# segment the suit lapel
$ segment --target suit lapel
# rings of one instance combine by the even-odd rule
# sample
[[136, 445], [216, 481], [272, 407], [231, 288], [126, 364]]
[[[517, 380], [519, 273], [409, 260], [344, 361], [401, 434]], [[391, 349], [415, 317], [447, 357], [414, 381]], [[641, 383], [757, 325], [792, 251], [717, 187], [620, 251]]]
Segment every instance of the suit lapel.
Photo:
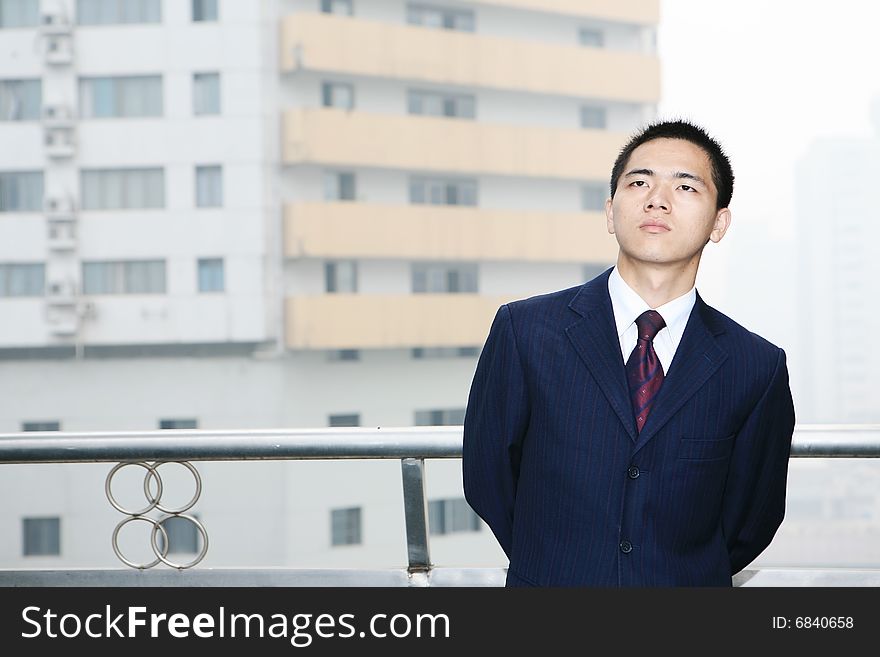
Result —
[[582, 317], [566, 328], [565, 332], [579, 355], [591, 372], [608, 401], [633, 441], [637, 440], [636, 427], [628, 392], [625, 370], [608, 290], [610, 270], [584, 284], [569, 304], [570, 308]]
[[626, 380], [625, 366], [621, 354], [608, 288], [610, 269], [583, 285], [569, 304], [569, 308], [582, 317], [564, 330], [580, 357], [586, 365], [635, 445], [633, 451], [638, 451], [653, 438], [656, 434], [717, 370], [727, 358], [727, 352], [718, 345], [714, 336], [724, 332], [723, 326], [714, 319], [712, 312], [697, 292], [696, 300], [671, 366], [641, 433], [637, 433]]
[[646, 422], [636, 442], [635, 451], [641, 449], [697, 391], [715, 372], [727, 357], [727, 352], [719, 346], [714, 336], [723, 332], [723, 327], [713, 320], [712, 311], [697, 293], [697, 298], [671, 365], [669, 374], [665, 378]]

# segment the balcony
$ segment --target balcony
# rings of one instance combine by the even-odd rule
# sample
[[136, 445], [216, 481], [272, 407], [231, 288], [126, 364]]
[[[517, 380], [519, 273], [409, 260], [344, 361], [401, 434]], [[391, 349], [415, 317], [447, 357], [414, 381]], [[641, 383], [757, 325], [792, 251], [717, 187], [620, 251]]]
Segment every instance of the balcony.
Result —
[[609, 174], [609, 164], [615, 160], [628, 135], [597, 130], [571, 130], [509, 125], [485, 124], [422, 116], [394, 116], [326, 108], [290, 110], [284, 113], [282, 131], [282, 162], [287, 165], [310, 164], [337, 166], [374, 167], [467, 175], [489, 175], [579, 180], [606, 180]]
[[[438, 347], [467, 347], [484, 343], [489, 326], [499, 306], [511, 300], [507, 297], [488, 297], [475, 294], [415, 294], [399, 295], [327, 294], [329, 295], [289, 297], [286, 301], [286, 347], [290, 349], [348, 349]], [[447, 320], [451, 317], [457, 318], [453, 324]]]
[[491, 7], [514, 8], [544, 12], [552, 12], [576, 17], [650, 25], [657, 24], [660, 18], [659, 7], [659, 0], [630, 0], [626, 2], [619, 2], [615, 0], [474, 0], [475, 5], [487, 5]]
[[[383, 569], [215, 568], [196, 568], [208, 549], [208, 528], [200, 524], [204, 539], [201, 553], [190, 563], [166, 563], [170, 569], [159, 566], [160, 561], [169, 561], [168, 554], [158, 549], [154, 566], [128, 562], [130, 568], [70, 569], [0, 569], [0, 586], [388, 586], [411, 587], [448, 586], [502, 586], [507, 569], [500, 567], [450, 567], [434, 565], [431, 555], [425, 492], [425, 460], [458, 460], [461, 456], [462, 427], [255, 430], [227, 431], [188, 430], [110, 433], [68, 433], [0, 434], [0, 465], [71, 464], [78, 468], [95, 463], [116, 463], [102, 484], [110, 504], [125, 515], [110, 540], [116, 548], [119, 527], [137, 518], [159, 527], [172, 515], [191, 517], [188, 511], [200, 502], [202, 480], [192, 462], [225, 461], [242, 468], [244, 461], [325, 461], [338, 466], [351, 459], [400, 461], [400, 468], [407, 566]], [[880, 458], [880, 425], [829, 426], [807, 425], [796, 428], [790, 456], [800, 458]], [[744, 570], [733, 578], [734, 586], [755, 587], [880, 586], [880, 570], [873, 568], [757, 568]], [[195, 479], [196, 491], [188, 506], [167, 510], [159, 504], [163, 489], [158, 471], [161, 463], [183, 463]], [[128, 511], [113, 497], [113, 476], [124, 464], [146, 470], [146, 479], [135, 480], [143, 495], [153, 495], [151, 508]], [[232, 523], [236, 513], [249, 513], [247, 486], [232, 497], [215, 488], [214, 494], [237, 504], [221, 515]], [[93, 495], [78, 490], [77, 513], [86, 514], [83, 503]], [[149, 518], [157, 510], [167, 514], [160, 520]], [[100, 479], [88, 484], [100, 490]], [[234, 534], [224, 534], [233, 541]]]
[[[589, 48], [576, 45], [557, 45], [471, 33], [369, 21], [361, 19], [321, 14], [300, 13], [283, 18], [281, 38], [281, 72], [311, 71], [450, 85], [635, 103], [657, 103], [660, 96], [660, 66], [658, 57], [636, 53]], [[605, 75], [608, 70], [615, 70], [615, 75]]]
[[612, 262], [616, 259], [617, 243], [607, 232], [604, 214], [592, 212], [570, 213], [507, 211], [454, 206], [398, 205], [335, 202], [317, 203], [302, 202], [285, 205], [284, 256], [291, 258], [397, 258], [453, 261], [458, 260], [537, 262]]

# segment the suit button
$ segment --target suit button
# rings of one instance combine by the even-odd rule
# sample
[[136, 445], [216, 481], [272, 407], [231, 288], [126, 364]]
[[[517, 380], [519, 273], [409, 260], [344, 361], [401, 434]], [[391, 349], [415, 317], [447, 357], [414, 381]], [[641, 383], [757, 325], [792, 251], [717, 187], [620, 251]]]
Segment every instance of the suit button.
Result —
[[619, 546], [622, 553], [628, 554], [632, 551], [633, 547], [631, 543], [627, 540], [625, 540], [620, 542]]
[[628, 477], [631, 479], [635, 479], [639, 477], [640, 473], [639, 467], [634, 466], [630, 466], [627, 471]]

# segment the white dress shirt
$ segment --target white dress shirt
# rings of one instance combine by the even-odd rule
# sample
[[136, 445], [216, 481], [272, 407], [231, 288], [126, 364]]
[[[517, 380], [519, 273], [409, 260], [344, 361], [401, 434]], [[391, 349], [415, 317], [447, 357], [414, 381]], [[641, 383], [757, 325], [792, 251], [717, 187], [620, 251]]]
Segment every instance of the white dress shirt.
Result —
[[[635, 320], [644, 312], [652, 308], [626, 283], [615, 267], [609, 276], [608, 285], [623, 361], [627, 361], [637, 342], [638, 330]], [[663, 368], [664, 375], [668, 373], [696, 299], [695, 286], [690, 291], [654, 309], [663, 317], [666, 326], [658, 332], [653, 341], [654, 348]]]

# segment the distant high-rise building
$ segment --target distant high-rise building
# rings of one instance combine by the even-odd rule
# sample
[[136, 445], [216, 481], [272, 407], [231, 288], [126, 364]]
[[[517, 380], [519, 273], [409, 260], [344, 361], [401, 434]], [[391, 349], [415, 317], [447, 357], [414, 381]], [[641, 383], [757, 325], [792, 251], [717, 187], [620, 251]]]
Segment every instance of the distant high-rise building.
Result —
[[[656, 36], [660, 0], [517, 0], [427, 1], [308, 0], [226, 1], [0, 0], [0, 433], [50, 426], [68, 431], [415, 425], [461, 423], [475, 363], [497, 307], [508, 300], [576, 285], [613, 263], [618, 249], [601, 212], [612, 162], [630, 131], [654, 117], [660, 91]], [[338, 564], [383, 550], [389, 503], [381, 487], [335, 490], [330, 501], [308, 492], [328, 478], [257, 478], [245, 463], [239, 484], [264, 495], [246, 512], [249, 529], [227, 535], [247, 561], [307, 564], [338, 549]], [[78, 525], [66, 520], [70, 498], [56, 485], [0, 510], [0, 534], [27, 533], [42, 563], [94, 564], [96, 542], [64, 540]], [[456, 532], [475, 525], [449, 511], [440, 537], [466, 564], [500, 555], [488, 532]], [[460, 509], [460, 466], [448, 462], [431, 481], [433, 509]], [[0, 563], [26, 566], [21, 540], [0, 545]], [[208, 525], [235, 521], [206, 495], [201, 518]]]
[[798, 269], [799, 302], [797, 323], [801, 354], [799, 368], [801, 372], [799, 409], [802, 421], [829, 423], [880, 423], [880, 388], [876, 384], [876, 375], [880, 368], [880, 352], [872, 346], [872, 339], [880, 333], [880, 307], [876, 304], [880, 274], [880, 252], [876, 247], [875, 226], [878, 215], [875, 186], [880, 177], [880, 113], [875, 109], [876, 135], [872, 138], [827, 138], [815, 141], [799, 162], [796, 177], [796, 214], [799, 264]]

